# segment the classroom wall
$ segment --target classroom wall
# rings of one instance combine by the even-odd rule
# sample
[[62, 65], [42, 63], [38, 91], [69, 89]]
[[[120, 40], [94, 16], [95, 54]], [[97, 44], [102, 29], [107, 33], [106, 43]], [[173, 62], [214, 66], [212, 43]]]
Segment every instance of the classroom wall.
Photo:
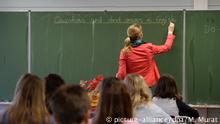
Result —
[[220, 0], [208, 0], [208, 9], [213, 10], [217, 10], [215, 9], [219, 10], [220, 8]]
[[23, 10], [44, 11], [50, 10], [54, 11], [57, 10], [62, 11], [60, 10], [67, 11], [91, 11], [112, 10], [142, 10], [140, 11], [149, 10], [180, 10], [184, 9], [191, 10], [195, 9], [198, 10], [198, 9], [219, 10], [220, 8], [220, 0], [134, 0], [122, 0], [124, 1], [112, 0], [105, 1], [101, 0], [0, 0], [0, 11]]
[[110, 0], [106, 1], [100, 0], [0, 0], [0, 10], [35, 10], [39, 11], [52, 10], [72, 10], [83, 11], [94, 10], [94, 11], [101, 10], [119, 10], [117, 11], [124, 10], [153, 10], [176, 10], [189, 9], [193, 9], [194, 4], [193, 0], [119, 0]]

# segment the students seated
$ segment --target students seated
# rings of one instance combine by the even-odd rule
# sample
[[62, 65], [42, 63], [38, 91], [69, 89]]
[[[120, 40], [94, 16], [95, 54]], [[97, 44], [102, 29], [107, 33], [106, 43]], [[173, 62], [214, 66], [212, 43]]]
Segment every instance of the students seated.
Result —
[[112, 77], [107, 77], [109, 78], [104, 78], [100, 87], [100, 97], [98, 105], [96, 110], [96, 114], [92, 121], [92, 124], [116, 124], [137, 123], [130, 118], [133, 118], [132, 106], [130, 96], [128, 91], [126, 85], [121, 82], [118, 78]]
[[155, 96], [153, 98], [153, 102], [163, 109], [163, 110], [171, 116], [173, 117], [180, 116], [185, 116], [197, 118], [199, 117], [199, 115], [198, 111], [192, 108], [186, 104], [182, 101], [182, 98], [179, 93], [177, 89], [176, 83], [174, 79], [171, 75], [167, 74], [163, 76], [162, 75], [157, 84], [154, 92]]
[[57, 90], [50, 100], [50, 103], [51, 109], [53, 112], [54, 117], [56, 122], [56, 124], [87, 124], [88, 122], [90, 105], [90, 101], [88, 96], [86, 92], [83, 88], [78, 85], [64, 85]]
[[51, 115], [52, 113], [51, 109], [49, 105], [49, 100], [57, 89], [63, 85], [65, 84], [65, 82], [62, 78], [62, 77], [56, 74], [51, 74], [53, 73], [49, 74], [45, 77], [45, 87], [46, 101], [46, 105], [48, 110]]
[[18, 81], [16, 86], [14, 98], [13, 97], [12, 103], [5, 113], [4, 113], [1, 124], [49, 124], [50, 122], [49, 116], [45, 103], [45, 98], [44, 85], [43, 80], [42, 80], [38, 77], [32, 74], [24, 74]]
[[134, 116], [139, 120], [137, 121], [141, 124], [152, 124], [150, 123], [158, 124], [162, 124], [160, 123], [166, 124], [170, 124], [174, 123], [171, 117], [166, 113], [159, 107], [151, 101], [151, 94], [149, 88], [148, 88], [144, 79], [141, 75], [133, 74], [129, 74], [125, 77], [124, 81], [127, 86], [131, 97], [133, 110], [134, 112]]

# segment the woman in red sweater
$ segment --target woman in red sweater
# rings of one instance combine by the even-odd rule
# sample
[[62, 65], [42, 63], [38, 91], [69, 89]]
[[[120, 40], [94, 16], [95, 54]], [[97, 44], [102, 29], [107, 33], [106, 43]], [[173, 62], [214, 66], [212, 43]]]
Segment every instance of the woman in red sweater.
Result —
[[143, 36], [142, 29], [141, 25], [137, 24], [133, 24], [128, 27], [127, 32], [127, 37], [125, 40], [125, 44], [123, 49], [121, 50], [120, 55], [119, 65], [118, 72], [115, 76], [122, 80], [123, 80], [126, 75], [126, 74], [133, 73], [139, 74], [143, 76], [149, 87], [151, 87], [157, 82], [160, 77], [160, 75], [156, 64], [154, 59], [154, 55], [167, 52], [171, 49], [175, 35], [173, 35], [174, 27], [174, 23], [170, 22], [169, 26], [168, 27], [168, 33], [167, 38], [165, 44], [161, 45], [155, 45], [151, 43], [147, 43], [142, 40]]

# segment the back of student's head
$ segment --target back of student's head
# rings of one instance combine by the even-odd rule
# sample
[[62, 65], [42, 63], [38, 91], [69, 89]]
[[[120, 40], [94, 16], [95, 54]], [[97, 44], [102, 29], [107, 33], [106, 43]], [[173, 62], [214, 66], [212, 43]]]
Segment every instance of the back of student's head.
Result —
[[124, 81], [126, 85], [127, 86], [131, 97], [132, 103], [134, 110], [138, 105], [143, 104], [147, 104], [150, 100], [151, 102], [151, 94], [149, 89], [144, 79], [141, 75], [135, 74], [129, 74], [125, 77]]
[[[125, 84], [124, 84], [118, 79], [114, 77], [107, 77], [109, 78], [104, 78], [104, 79], [101, 85], [100, 92], [100, 97], [99, 102], [97, 107], [97, 111], [95, 119], [93, 121], [94, 124], [103, 124], [107, 123], [111, 124], [114, 123], [114, 118], [131, 118], [132, 116], [132, 108], [131, 101], [129, 93]], [[111, 117], [113, 119], [111, 122], [107, 122], [106, 119], [107, 117]], [[118, 123], [120, 123], [119, 121]]]
[[56, 121], [62, 124], [82, 124], [87, 123], [88, 119], [88, 113], [90, 106], [90, 101], [88, 96], [86, 92], [83, 88], [78, 85], [63, 85], [65, 86], [61, 86], [55, 93], [50, 100], [50, 105], [54, 116]]
[[157, 83], [154, 93], [156, 97], [165, 98], [175, 98], [180, 99], [180, 97], [177, 89], [176, 82], [173, 76], [169, 74], [164, 74], [166, 75], [161, 76]]
[[48, 110], [52, 115], [52, 112], [49, 105], [49, 100], [57, 89], [64, 84], [65, 84], [65, 82], [62, 78], [62, 77], [57, 74], [51, 74], [53, 73], [49, 74], [45, 77], [45, 85], [46, 101], [46, 105]]
[[13, 99], [12, 104], [8, 111], [8, 118], [9, 124], [36, 124], [45, 123], [45, 124], [49, 123], [49, 118], [47, 110], [45, 104], [44, 85], [43, 80], [42, 80], [38, 77], [35, 75], [27, 73], [27, 74], [22, 75], [20, 79], [18, 81], [16, 86], [15, 95]]

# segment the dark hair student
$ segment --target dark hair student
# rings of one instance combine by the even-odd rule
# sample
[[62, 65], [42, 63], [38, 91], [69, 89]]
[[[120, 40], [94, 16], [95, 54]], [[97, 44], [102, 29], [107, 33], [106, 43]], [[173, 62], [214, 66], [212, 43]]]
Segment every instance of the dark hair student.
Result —
[[65, 84], [65, 81], [64, 80], [60, 75], [51, 73], [52, 74], [48, 74], [45, 78], [45, 87], [46, 101], [46, 105], [48, 110], [51, 115], [52, 113], [51, 109], [49, 105], [49, 100], [57, 89], [64, 84]]
[[176, 84], [176, 82], [172, 75], [168, 74], [161, 76], [157, 84], [154, 92], [155, 96], [153, 98], [153, 102], [155, 103], [164, 110], [164, 111], [172, 116], [185, 116], [197, 118], [199, 117], [199, 115], [198, 111], [189, 106], [185, 103], [182, 100], [182, 98], [178, 91]]
[[87, 93], [83, 88], [78, 85], [64, 85], [58, 89], [54, 94], [50, 100], [50, 104], [55, 120], [58, 124], [87, 124], [88, 122], [90, 105], [90, 101]]
[[179, 100], [183, 99], [182, 98], [178, 92], [175, 80], [174, 79], [171, 75], [167, 74], [162, 76], [161, 77], [158, 81], [158, 85], [157, 83], [155, 90], [154, 91], [155, 96], [157, 96], [161, 98], [174, 98]]
[[[119, 124], [122, 122], [114, 122], [114, 119], [117, 118], [124, 118], [129, 119], [133, 117], [132, 109], [132, 105], [129, 93], [125, 84], [122, 83], [118, 78], [112, 77], [107, 77], [109, 78], [104, 78], [103, 82], [102, 82], [100, 90], [101, 90], [100, 95], [100, 97], [96, 112], [96, 116], [94, 118], [92, 123], [95, 124]], [[111, 122], [107, 122], [106, 120], [107, 116], [108, 118], [112, 118], [112, 120]]]

